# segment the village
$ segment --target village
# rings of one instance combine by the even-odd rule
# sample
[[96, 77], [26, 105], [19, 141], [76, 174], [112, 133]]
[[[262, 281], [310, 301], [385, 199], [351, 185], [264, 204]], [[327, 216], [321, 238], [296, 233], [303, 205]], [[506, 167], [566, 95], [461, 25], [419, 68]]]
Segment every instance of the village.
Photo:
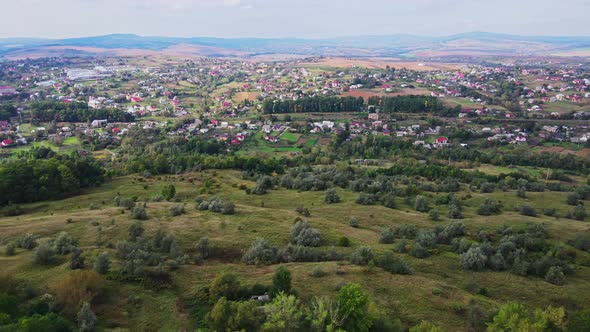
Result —
[[[140, 66], [127, 58], [103, 60], [76, 59], [28, 60], [1, 63], [0, 96], [4, 104], [14, 105], [15, 112], [3, 116], [0, 122], [0, 146], [7, 149], [39, 145], [46, 141], [57, 147], [74, 144], [93, 151], [117, 147], [130, 130], [160, 130], [170, 137], [214, 139], [227, 145], [228, 149], [264, 145], [271, 150], [297, 152], [297, 148], [311, 147], [323, 137], [348, 133], [347, 139], [370, 135], [409, 140], [418, 148], [436, 149], [452, 144], [468, 148], [474, 138], [497, 144], [530, 144], [535, 145], [567, 143], [582, 147], [588, 144], [590, 111], [590, 73], [568, 64], [551, 67], [530, 64], [489, 66], [464, 64], [453, 70], [424, 71], [399, 68], [368, 69], [358, 66], [344, 68], [316, 66], [313, 59], [282, 62], [254, 62], [206, 58], [169, 61]], [[392, 113], [383, 111], [379, 105], [370, 105], [337, 113], [327, 110], [317, 113], [263, 114], [262, 103], [268, 100], [286, 101], [329, 96], [363, 98], [366, 104], [373, 98], [402, 96], [417, 95], [435, 97], [444, 103], [446, 110], [441, 114]], [[86, 121], [37, 121], [31, 114], [30, 105], [49, 101], [61, 103], [77, 109], [116, 111], [127, 113], [132, 121], [118, 121], [106, 118], [90, 118]], [[469, 138], [453, 137], [458, 128], [471, 133]]]

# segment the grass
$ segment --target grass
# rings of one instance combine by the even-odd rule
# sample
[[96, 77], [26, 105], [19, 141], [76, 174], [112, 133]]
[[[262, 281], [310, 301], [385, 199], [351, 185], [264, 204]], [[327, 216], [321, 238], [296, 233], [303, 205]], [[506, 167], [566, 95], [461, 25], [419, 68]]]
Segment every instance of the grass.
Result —
[[286, 132], [282, 135], [281, 135], [280, 139], [292, 144], [297, 143], [297, 142], [302, 135], [300, 134]]
[[[240, 262], [241, 255], [257, 237], [263, 237], [279, 247], [285, 247], [289, 241], [289, 233], [297, 214], [294, 209], [302, 204], [311, 210], [310, 224], [321, 231], [324, 248], [335, 246], [337, 251], [347, 254], [359, 246], [370, 245], [378, 254], [390, 250], [393, 245], [379, 244], [379, 234], [383, 228], [407, 223], [429, 228], [448, 223], [445, 207], [441, 209], [442, 223], [428, 221], [427, 214], [417, 212], [398, 198], [398, 208], [394, 210], [378, 206], [362, 206], [354, 203], [359, 194], [343, 189], [336, 189], [343, 202], [336, 204], [325, 204], [323, 192], [302, 192], [276, 188], [266, 195], [249, 195], [237, 186], [255, 187], [254, 182], [243, 179], [239, 171], [223, 170], [173, 176], [162, 176], [144, 180], [134, 176], [116, 178], [100, 187], [60, 201], [42, 202], [24, 205], [25, 215], [0, 218], [0, 243], [7, 243], [26, 233], [38, 234], [43, 242], [66, 230], [79, 239], [89, 261], [108, 248], [95, 246], [99, 223], [106, 241], [114, 243], [127, 237], [127, 229], [133, 222], [128, 211], [123, 214], [112, 203], [114, 196], [135, 197], [142, 201], [160, 193], [163, 186], [170, 183], [175, 185], [179, 196], [186, 205], [186, 214], [176, 217], [170, 217], [169, 208], [179, 203], [167, 202], [147, 202], [147, 209], [150, 219], [144, 223], [147, 235], [152, 235], [160, 228], [175, 235], [181, 247], [190, 252], [200, 237], [207, 236], [212, 246], [223, 253], [220, 258], [212, 259], [201, 266], [185, 265], [174, 273], [175, 288], [160, 292], [146, 290], [137, 285], [108, 281], [109, 294], [96, 309], [103, 325], [105, 319], [117, 319], [123, 328], [134, 330], [171, 330], [194, 329], [189, 312], [177, 304], [188, 298], [222, 271], [230, 271], [239, 275], [243, 284], [270, 283], [276, 266], [248, 266]], [[533, 307], [544, 307], [551, 304], [590, 309], [590, 267], [579, 267], [562, 287], [554, 286], [538, 278], [521, 277], [505, 272], [466, 272], [461, 269], [458, 255], [445, 251], [422, 260], [401, 254], [416, 273], [409, 276], [393, 275], [378, 269], [371, 273], [364, 268], [343, 263], [344, 274], [335, 274], [337, 263], [321, 263], [327, 274], [324, 278], [314, 278], [309, 274], [317, 263], [286, 263], [293, 276], [293, 283], [303, 301], [308, 301], [314, 296], [335, 296], [338, 285], [348, 282], [358, 282], [368, 293], [375, 310], [388, 317], [399, 317], [410, 326], [424, 319], [434, 322], [451, 331], [468, 331], [469, 327], [465, 316], [453, 312], [449, 307], [456, 303], [466, 307], [471, 300], [478, 302], [487, 313], [491, 313], [508, 300], [522, 301]], [[536, 218], [524, 217], [511, 210], [511, 206], [526, 203], [540, 208], [555, 207], [562, 216], [572, 207], [565, 205], [566, 193], [527, 193], [527, 199], [517, 198], [514, 191], [485, 194], [465, 191], [457, 194], [463, 199], [465, 217], [463, 221], [471, 233], [484, 229], [493, 230], [505, 223], [519, 229], [527, 222], [544, 223], [553, 241], [565, 241], [588, 229], [588, 223], [543, 216]], [[31, 264], [31, 252], [19, 250], [17, 256], [9, 257], [0, 254], [2, 270], [30, 280], [43, 289], [49, 289], [68, 272], [66, 257], [59, 265], [40, 269]], [[196, 210], [193, 203], [206, 178], [213, 182], [211, 194], [236, 203], [236, 214], [229, 216]], [[504, 203], [504, 211], [500, 216], [482, 217], [475, 213], [476, 208], [488, 196]], [[488, 297], [471, 293], [469, 284], [477, 284], [490, 290]], [[337, 247], [338, 240], [342, 235], [351, 239], [351, 248]], [[347, 224], [352, 215], [360, 220], [360, 228], [352, 228]], [[139, 306], [127, 300], [132, 296], [139, 297]], [[88, 210], [90, 203], [99, 204], [100, 210]], [[433, 295], [434, 289], [439, 289], [444, 296]], [[583, 258], [590, 255], [577, 252]]]

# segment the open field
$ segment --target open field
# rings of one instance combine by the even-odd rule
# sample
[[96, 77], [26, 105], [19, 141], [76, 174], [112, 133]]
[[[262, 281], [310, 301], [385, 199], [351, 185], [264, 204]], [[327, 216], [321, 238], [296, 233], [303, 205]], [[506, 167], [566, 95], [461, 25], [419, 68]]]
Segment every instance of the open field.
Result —
[[302, 63], [301, 66], [305, 66], [314, 67], [318, 66], [347, 68], [354, 67], [363, 67], [371, 69], [382, 69], [387, 67], [387, 66], [398, 69], [405, 68], [420, 71], [443, 70], [456, 70], [461, 66], [457, 64], [445, 63], [423, 62], [414, 62], [404, 61], [397, 59], [382, 59], [378, 58], [374, 59], [361, 59], [339, 58], [325, 58], [327, 59], [322, 59], [316, 62], [306, 63]]
[[354, 90], [343, 93], [343, 96], [362, 97], [366, 100], [371, 97], [391, 97], [407, 95], [430, 95], [430, 91], [426, 89], [420, 88], [415, 88], [413, 89], [404, 89], [401, 91], [388, 93], [381, 90], [376, 89], [370, 90]]

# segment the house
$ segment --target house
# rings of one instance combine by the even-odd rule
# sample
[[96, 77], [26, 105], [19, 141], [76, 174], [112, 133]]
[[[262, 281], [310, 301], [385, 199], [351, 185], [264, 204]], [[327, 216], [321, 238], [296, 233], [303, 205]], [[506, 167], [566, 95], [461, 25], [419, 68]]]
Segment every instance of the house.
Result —
[[379, 120], [379, 113], [371, 113], [368, 115], [368, 119], [376, 121]]
[[439, 144], [448, 144], [448, 138], [444, 137], [440, 137], [436, 139], [436, 143]]
[[106, 126], [108, 122], [108, 120], [104, 119], [106, 120], [93, 120], [91, 123], [91, 127], [96, 128]]
[[0, 143], [1, 148], [2, 147], [9, 147], [13, 145], [14, 143], [14, 141], [10, 139], [6, 139], [4, 140]]
[[11, 86], [0, 86], [0, 97], [3, 96], [8, 96], [13, 95], [17, 93], [15, 88]]

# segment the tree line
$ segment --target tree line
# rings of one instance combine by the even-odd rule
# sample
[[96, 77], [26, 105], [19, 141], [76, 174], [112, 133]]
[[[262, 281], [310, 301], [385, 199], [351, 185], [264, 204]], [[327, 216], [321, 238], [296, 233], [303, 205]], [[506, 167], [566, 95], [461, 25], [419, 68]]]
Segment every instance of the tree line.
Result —
[[361, 97], [357, 98], [351, 97], [319, 97], [310, 97], [300, 98], [296, 100], [282, 100], [268, 99], [263, 102], [263, 110], [265, 114], [286, 113], [298, 113], [331, 112], [358, 112], [362, 111], [364, 104], [364, 99]]
[[40, 151], [48, 148], [35, 148], [31, 152], [22, 154], [19, 158], [6, 160], [0, 163], [0, 207], [12, 203], [25, 203], [58, 198], [78, 191], [82, 188], [98, 185], [104, 182], [105, 169], [92, 158], [79, 156], [76, 151], [70, 155], [59, 155]]
[[134, 117], [133, 115], [118, 109], [95, 109], [89, 108], [87, 104], [78, 102], [68, 103], [53, 101], [39, 101], [31, 103], [30, 108], [30, 113], [33, 119], [39, 121], [75, 122], [86, 122], [96, 120], [106, 119], [113, 122], [134, 122]]

